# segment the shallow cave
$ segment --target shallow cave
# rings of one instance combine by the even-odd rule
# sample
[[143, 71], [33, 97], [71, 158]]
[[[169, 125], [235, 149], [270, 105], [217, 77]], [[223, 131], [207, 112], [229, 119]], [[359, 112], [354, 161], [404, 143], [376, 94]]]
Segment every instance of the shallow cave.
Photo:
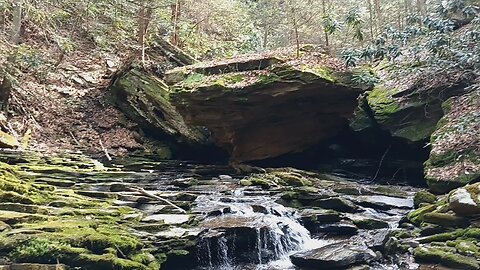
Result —
[[311, 147], [304, 151], [284, 155], [276, 158], [253, 162], [252, 165], [263, 167], [283, 167], [287, 166], [337, 175], [350, 179], [367, 183], [372, 182], [383, 184], [403, 184], [415, 186], [426, 186], [423, 170], [423, 164], [429, 157], [430, 149], [426, 141], [412, 143], [400, 138], [392, 137], [389, 132], [380, 130], [370, 130], [363, 132], [354, 132], [350, 128], [346, 128], [335, 137]]

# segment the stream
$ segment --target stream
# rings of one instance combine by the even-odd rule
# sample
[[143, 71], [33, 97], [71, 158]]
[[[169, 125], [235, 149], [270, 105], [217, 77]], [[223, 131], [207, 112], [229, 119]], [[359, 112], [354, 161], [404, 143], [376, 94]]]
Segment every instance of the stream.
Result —
[[[346, 269], [352, 265], [364, 267], [354, 269], [419, 269], [411, 257], [398, 257], [388, 242], [401, 220], [413, 207], [413, 195], [418, 189], [413, 187], [369, 184], [369, 185], [335, 175], [306, 172], [290, 168], [267, 169], [253, 174], [236, 174], [229, 166], [179, 161], [163, 161], [127, 159], [116, 161], [105, 166], [118, 169], [114, 171], [71, 172], [64, 170], [30, 169], [24, 172], [37, 182], [56, 186], [58, 192], [71, 191], [96, 201], [109, 201], [115, 207], [108, 211], [127, 206], [138, 210], [138, 214], [123, 215], [125, 222], [134, 219], [140, 221], [131, 228], [131, 232], [145, 243], [150, 243], [158, 253], [168, 254], [166, 260], [162, 265], [162, 270], [261, 270]], [[259, 180], [301, 180], [308, 184], [283, 185], [275, 184], [268, 186]], [[185, 212], [156, 199], [156, 194], [187, 210]], [[2, 160], [22, 166], [28, 161], [18, 158], [14, 160], [6, 156]], [[154, 196], [147, 196], [134, 190], [139, 188]]]

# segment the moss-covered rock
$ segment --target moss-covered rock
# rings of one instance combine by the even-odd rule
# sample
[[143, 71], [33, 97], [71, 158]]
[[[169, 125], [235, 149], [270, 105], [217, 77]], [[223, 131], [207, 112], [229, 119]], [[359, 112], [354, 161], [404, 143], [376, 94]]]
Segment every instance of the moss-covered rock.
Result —
[[9, 134], [2, 131], [0, 131], [0, 148], [16, 148], [20, 145], [17, 139], [13, 136]]
[[477, 89], [467, 94], [454, 98], [450, 99], [443, 103], [443, 108], [445, 115], [439, 123], [436, 130], [431, 137], [432, 150], [425, 169], [427, 182], [431, 190], [438, 193], [443, 193], [472, 182], [480, 178], [480, 117], [478, 117], [478, 108], [480, 108], [480, 91]]
[[[159, 269], [159, 263], [133, 261], [134, 255], [139, 253], [150, 254], [144, 250], [144, 245], [137, 236], [133, 235], [130, 228], [134, 224], [128, 223], [122, 219], [122, 214], [135, 213], [133, 209], [126, 207], [113, 207], [109, 199], [97, 200], [76, 194], [71, 190], [58, 190], [54, 187], [47, 184], [38, 184], [29, 176], [33, 173], [29, 168], [38, 173], [53, 174], [68, 176], [86, 175], [94, 169], [88, 166], [81, 168], [69, 166], [69, 161], [62, 162], [58, 161], [40, 159], [32, 163], [22, 161], [23, 166], [11, 166], [0, 162], [0, 196], [2, 200], [0, 207], [0, 219], [2, 227], [0, 231], [0, 253], [13, 262], [42, 263], [63, 263], [71, 267], [80, 267], [93, 270], [108, 269], [136, 269], [155, 270]], [[62, 208], [47, 206], [63, 200]], [[54, 162], [61, 165], [52, 166]], [[103, 173], [104, 167], [98, 173]], [[40, 164], [46, 164], [43, 168]]]
[[429, 248], [423, 247], [419, 247], [415, 249], [414, 254], [415, 259], [420, 262], [439, 263], [446, 266], [451, 267], [458, 269], [472, 270], [476, 270], [480, 268], [479, 264], [475, 258], [464, 256], [459, 254], [453, 253], [436, 248], [431, 247]]
[[[171, 87], [171, 101], [183, 116], [187, 124], [206, 127], [211, 133], [216, 144], [230, 153], [232, 162], [239, 163], [249, 161], [267, 159], [294, 152], [298, 152], [338, 134], [347, 124], [348, 119], [357, 104], [356, 100], [359, 94], [365, 91], [366, 87], [353, 83], [351, 73], [340, 69], [340, 65], [329, 65], [336, 60], [322, 61], [303, 61], [304, 58], [275, 60], [275, 56], [258, 55], [250, 57], [231, 59], [227, 61], [200, 63], [196, 65], [184, 67], [167, 72], [167, 80]], [[318, 60], [328, 58], [323, 54]]]
[[208, 138], [200, 129], [187, 126], [181, 116], [170, 102], [169, 97], [169, 88], [164, 82], [151, 72], [133, 64], [130, 68], [120, 74], [113, 80], [109, 90], [115, 105], [131, 119], [146, 130], [151, 132], [158, 137], [162, 134], [165, 136], [171, 136], [182, 142], [197, 144], [204, 144], [208, 143]]
[[417, 209], [421, 204], [432, 204], [436, 203], [437, 199], [437, 197], [433, 194], [427, 191], [420, 191], [416, 193], [415, 192], [414, 201], [414, 205]]

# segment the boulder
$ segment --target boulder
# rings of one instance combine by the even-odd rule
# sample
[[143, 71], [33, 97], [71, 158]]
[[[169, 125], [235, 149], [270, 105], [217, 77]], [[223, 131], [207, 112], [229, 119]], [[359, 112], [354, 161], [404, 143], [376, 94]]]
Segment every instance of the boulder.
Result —
[[364, 246], [355, 245], [342, 242], [340, 243], [331, 244], [317, 249], [309, 250], [311, 251], [300, 252], [290, 256], [292, 263], [298, 267], [310, 269], [344, 269], [352, 265], [359, 264], [369, 263], [377, 259], [377, 256], [374, 251]]
[[9, 134], [2, 131], [0, 131], [0, 148], [15, 148], [19, 147], [19, 143], [17, 139], [13, 136]]
[[315, 64], [303, 63], [301, 59], [291, 61], [274, 57], [258, 56], [245, 59], [240, 58], [222, 62], [201, 63], [196, 65], [183, 67], [167, 72], [166, 80], [172, 87], [171, 101], [183, 116], [187, 124], [194, 126], [204, 126], [210, 131], [216, 144], [229, 152], [233, 162], [238, 163], [271, 158], [290, 153], [299, 152], [326, 139], [333, 137], [348, 125], [348, 121], [357, 105], [357, 97], [367, 88], [351, 82], [352, 73], [343, 71], [338, 65], [327, 64], [332, 61], [322, 54], [315, 58]]
[[169, 98], [169, 88], [160, 78], [150, 71], [133, 64], [117, 75], [112, 81], [109, 91], [113, 103], [128, 117], [142, 128], [158, 137], [173, 137], [178, 141], [193, 144], [206, 144], [208, 140], [201, 130], [197, 128], [187, 126], [182, 117], [170, 103]]
[[473, 83], [475, 75], [467, 72], [460, 75], [455, 72], [443, 72], [442, 75], [445, 79], [432, 82], [431, 78], [438, 76], [438, 74], [427, 74], [427, 72], [416, 77], [399, 77], [397, 73], [388, 71], [394, 68], [392, 65], [391, 69], [385, 69], [379, 72], [380, 77], [384, 80], [384, 83], [376, 86], [373, 90], [368, 92], [360, 101], [350, 125], [356, 132], [365, 132], [370, 129], [379, 129], [388, 131], [392, 136], [405, 139], [409, 142], [421, 142], [429, 139], [431, 134], [435, 131], [438, 121], [443, 117], [442, 102], [453, 96], [458, 96], [468, 92], [467, 86]]
[[462, 96], [450, 99], [443, 103], [443, 108], [445, 115], [438, 124], [438, 127], [431, 137], [430, 141], [432, 148], [429, 159], [426, 163], [425, 173], [427, 182], [431, 190], [436, 193], [444, 193], [456, 188], [480, 179], [480, 84], [473, 85], [471, 92]]
[[449, 195], [448, 200], [449, 205], [451, 210], [455, 212], [457, 215], [466, 216], [480, 214], [480, 207], [477, 203], [479, 200], [480, 184], [474, 184], [463, 188], [459, 188], [455, 190]]

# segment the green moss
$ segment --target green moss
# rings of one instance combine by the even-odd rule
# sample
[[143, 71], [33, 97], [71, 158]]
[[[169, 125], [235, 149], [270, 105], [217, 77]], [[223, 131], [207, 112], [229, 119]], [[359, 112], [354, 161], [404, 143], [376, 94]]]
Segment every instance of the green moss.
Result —
[[375, 117], [378, 122], [383, 122], [387, 120], [391, 114], [397, 113], [400, 108], [399, 104], [393, 99], [392, 94], [398, 90], [394, 90], [396, 89], [391, 90], [381, 87], [377, 87], [368, 93], [367, 100], [370, 107], [374, 111]]
[[455, 248], [457, 249], [458, 253], [465, 255], [474, 255], [478, 253], [479, 253], [480, 249], [476, 244], [471, 241], [465, 240], [458, 240], [456, 243]]
[[415, 207], [421, 206], [419, 205], [423, 203], [433, 204], [435, 203], [437, 199], [435, 195], [429, 192], [425, 191], [420, 191], [416, 193], [414, 197], [414, 203]]
[[440, 250], [441, 249], [433, 248], [419, 247], [415, 249], [414, 254], [415, 259], [420, 262], [439, 263], [446, 266], [455, 268], [459, 269], [470, 270], [476, 270], [480, 268], [478, 263], [475, 258], [473, 258], [461, 255]]
[[310, 67], [306, 67], [306, 66], [302, 68], [303, 73], [304, 72], [311, 72], [315, 74], [317, 76], [323, 79], [333, 83], [337, 82], [337, 78], [335, 76], [333, 71], [329, 68], [322, 66]]
[[423, 207], [422, 207], [411, 212], [407, 215], [407, 218], [414, 224], [419, 225], [422, 221], [423, 223], [423, 216], [427, 213], [429, 213], [435, 210], [438, 207], [435, 205], [428, 205]]
[[441, 213], [436, 212], [432, 212], [430, 213], [425, 213], [423, 216], [423, 221], [426, 222], [439, 225], [443, 227], [467, 227], [470, 223], [468, 219], [451, 214]]
[[271, 175], [280, 179], [276, 179], [276, 182], [281, 185], [286, 186], [293, 186], [298, 187], [305, 186], [309, 186], [313, 185], [312, 181], [309, 180], [301, 175], [301, 174], [293, 172], [273, 172]]
[[360, 229], [374, 230], [377, 229], [388, 228], [389, 226], [390, 225], [386, 222], [381, 220], [374, 219], [370, 219], [366, 218], [367, 219], [362, 219], [352, 220], [355, 225]]
[[149, 270], [146, 266], [140, 263], [131, 260], [123, 259], [119, 258], [112, 254], [104, 254], [100, 255], [94, 254], [81, 254], [77, 260], [77, 264], [82, 266], [83, 269], [96, 270]]
[[445, 242], [451, 240], [455, 240], [465, 235], [466, 231], [465, 229], [460, 229], [449, 232], [443, 233], [442, 233], [429, 236], [425, 237], [418, 241], [422, 242], [420, 243], [440, 242]]

